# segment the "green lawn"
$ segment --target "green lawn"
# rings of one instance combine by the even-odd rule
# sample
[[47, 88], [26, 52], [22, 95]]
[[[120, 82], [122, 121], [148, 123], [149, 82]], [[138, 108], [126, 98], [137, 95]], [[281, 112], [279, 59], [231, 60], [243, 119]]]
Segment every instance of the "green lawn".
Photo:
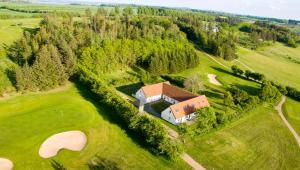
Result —
[[151, 107], [158, 113], [160, 113], [170, 106], [171, 104], [163, 100], [161, 100], [161, 101], [153, 103], [152, 105], [151, 103]]
[[238, 65], [244, 69], [249, 69], [244, 65], [246, 65], [255, 71], [265, 74], [267, 78], [271, 80], [276, 81], [284, 85], [288, 85], [300, 89], [300, 76], [299, 72], [300, 64], [300, 47], [296, 48], [291, 48], [279, 43], [274, 44], [274, 45], [262, 48], [262, 49], [255, 51], [243, 48], [238, 48], [238, 52], [239, 60], [244, 64], [234, 61], [230, 63]]
[[4, 19], [0, 20], [0, 49], [4, 44], [9, 45], [10, 45], [15, 41], [21, 38], [23, 34], [23, 30], [29, 29], [32, 28], [37, 28], [41, 19], [39, 18], [27, 18], [23, 19]]
[[83, 98], [90, 94], [85, 91], [79, 90], [72, 84], [68, 86], [52, 92], [47, 92], [35, 94], [28, 94], [7, 99], [0, 99], [0, 157], [5, 157], [10, 159], [14, 162], [16, 170], [52, 169], [50, 165], [50, 160], [43, 159], [39, 157], [38, 152], [39, 148], [43, 141], [53, 134], [70, 130], [80, 130], [87, 134], [88, 143], [82, 152], [75, 152], [64, 150], [60, 152], [54, 159], [63, 164], [68, 169], [87, 169], [86, 163], [96, 154], [110, 160], [118, 163], [121, 168], [128, 169], [190, 169], [187, 165], [180, 161], [176, 163], [170, 162], [158, 156], [154, 156], [135, 142], [117, 125], [114, 122], [111, 111], [103, 106], [93, 104], [91, 98]]
[[275, 111], [272, 106], [266, 106], [264, 107], [260, 107], [252, 111], [246, 116], [221, 130], [203, 136], [199, 136], [192, 140], [187, 140], [186, 146], [187, 152], [195, 159], [208, 169], [267, 169], [271, 170], [280, 169], [300, 169], [300, 150], [295, 140]]
[[286, 102], [283, 106], [283, 111], [290, 124], [291, 124], [298, 134], [300, 135], [300, 102], [294, 100], [290, 98], [287, 98]]

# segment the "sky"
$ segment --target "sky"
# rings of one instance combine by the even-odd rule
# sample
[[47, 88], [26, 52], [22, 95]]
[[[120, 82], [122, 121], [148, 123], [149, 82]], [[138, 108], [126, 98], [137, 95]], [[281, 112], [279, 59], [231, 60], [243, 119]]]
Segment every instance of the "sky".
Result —
[[173, 7], [185, 7], [197, 9], [219, 11], [224, 12], [228, 12], [238, 14], [242, 14], [258, 16], [270, 17], [286, 19], [295, 19], [300, 20], [300, 0], [88, 0], [93, 2], [116, 3], [124, 3], [144, 5], [164, 6]]

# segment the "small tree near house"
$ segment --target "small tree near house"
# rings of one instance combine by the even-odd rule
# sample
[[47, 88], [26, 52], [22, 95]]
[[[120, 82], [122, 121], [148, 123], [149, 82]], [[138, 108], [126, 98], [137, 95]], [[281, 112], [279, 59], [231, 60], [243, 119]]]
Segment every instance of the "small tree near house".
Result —
[[184, 86], [185, 88], [193, 93], [197, 93], [197, 92], [205, 89], [205, 87], [203, 83], [200, 79], [198, 75], [193, 75], [189, 77], [184, 81]]

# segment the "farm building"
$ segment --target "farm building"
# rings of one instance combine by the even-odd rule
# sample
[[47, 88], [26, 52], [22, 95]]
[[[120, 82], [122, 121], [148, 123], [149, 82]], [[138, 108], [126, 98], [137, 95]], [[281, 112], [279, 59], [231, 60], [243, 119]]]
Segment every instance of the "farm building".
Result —
[[198, 96], [182, 89], [171, 85], [168, 81], [161, 83], [145, 86], [138, 90], [134, 96], [140, 101], [141, 105], [152, 103], [162, 100], [169, 103], [171, 105], [161, 112], [161, 118], [171, 123], [176, 125], [190, 120], [195, 117], [195, 113], [197, 109], [201, 109], [201, 108], [209, 106], [209, 103], [205, 95]]

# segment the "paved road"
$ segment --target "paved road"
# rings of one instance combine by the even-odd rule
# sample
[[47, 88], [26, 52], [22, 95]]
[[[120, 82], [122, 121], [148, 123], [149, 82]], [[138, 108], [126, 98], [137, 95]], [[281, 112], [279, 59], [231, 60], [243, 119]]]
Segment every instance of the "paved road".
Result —
[[286, 96], [282, 96], [282, 98], [280, 102], [276, 107], [275, 105], [275, 108], [278, 112], [281, 118], [285, 124], [288, 128], [289, 130], [293, 135], [297, 142], [300, 148], [300, 138], [296, 131], [293, 128], [287, 120], [284, 115], [282, 111], [282, 106], [286, 100]]

